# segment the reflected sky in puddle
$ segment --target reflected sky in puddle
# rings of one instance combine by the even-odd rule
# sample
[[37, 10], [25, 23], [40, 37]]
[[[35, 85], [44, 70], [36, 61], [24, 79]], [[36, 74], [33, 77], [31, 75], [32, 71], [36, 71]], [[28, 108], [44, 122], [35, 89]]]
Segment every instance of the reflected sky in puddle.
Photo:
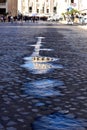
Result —
[[56, 87], [65, 85], [64, 84], [62, 81], [47, 79], [42, 79], [44, 80], [39, 80], [29, 83], [27, 83], [23, 86], [25, 87], [20, 90], [23, 90], [25, 94], [30, 95], [31, 95], [38, 98], [39, 97], [43, 97], [57, 95], [61, 95], [60, 91], [56, 90], [55, 86]]
[[53, 49], [49, 49], [43, 48], [45, 49], [41, 49], [39, 50], [46, 51], [53, 51]]
[[37, 45], [29, 45], [34, 47], [38, 49], [39, 49], [40, 52], [40, 50], [45, 51], [53, 51], [53, 49], [41, 48], [39, 48], [43, 45], [39, 44], [35, 44]]
[[33, 52], [32, 56], [38, 56], [39, 54], [42, 41], [43, 38], [44, 40], [44, 37], [37, 37], [38, 40], [37, 41], [36, 45], [32, 45], [36, 48], [34, 48], [34, 52]]
[[33, 130], [86, 130], [84, 124], [85, 123], [80, 120], [77, 120], [73, 118], [66, 116], [62, 114], [56, 113], [53, 114], [45, 116], [42, 117], [37, 119], [33, 124], [32, 127], [33, 125]]
[[31, 57], [26, 57], [24, 58], [25, 62], [23, 65], [20, 66], [25, 68], [33, 74], [43, 74], [47, 73], [51, 71], [53, 71], [53, 69], [60, 69], [64, 67], [61, 65], [54, 64], [53, 62], [58, 60], [60, 60], [55, 58], [49, 57], [40, 56], [39, 51], [40, 53], [40, 49], [41, 50], [47, 51], [46, 50], [50, 51], [53, 49], [47, 49], [45, 48], [41, 49], [40, 46], [41, 48], [42, 39], [44, 39], [44, 37], [37, 37], [37, 40], [36, 45], [30, 45], [36, 47], [34, 48], [34, 52], [32, 53]]
[[30, 73], [37, 74], [41, 74], [46, 73], [53, 70], [53, 69], [58, 68], [56, 69], [61, 69], [64, 67], [61, 65], [57, 65], [50, 62], [54, 61], [53, 62], [59, 59], [48, 57], [34, 56], [36, 57], [26, 57], [24, 58], [25, 62], [26, 63], [21, 66], [22, 67], [23, 67], [30, 71], [32, 72]]

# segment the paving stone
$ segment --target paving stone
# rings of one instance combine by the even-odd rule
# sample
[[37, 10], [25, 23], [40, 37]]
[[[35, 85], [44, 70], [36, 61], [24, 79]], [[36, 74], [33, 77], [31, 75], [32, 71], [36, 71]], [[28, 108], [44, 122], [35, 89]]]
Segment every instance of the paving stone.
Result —
[[0, 129], [4, 129], [4, 127], [1, 123], [0, 125]]
[[10, 118], [6, 116], [4, 116], [1, 118], [3, 121], [7, 121], [11, 119]]
[[12, 127], [7, 127], [7, 129], [5, 130], [18, 130], [16, 128]]
[[[0, 115], [1, 119], [0, 128], [2, 130], [6, 129], [7, 130], [23, 130], [21, 129], [28, 130], [26, 129], [32, 130], [31, 125], [37, 117], [43, 117], [52, 113], [59, 112], [67, 116], [68, 115], [70, 119], [71, 117], [76, 120], [76, 116], [82, 120], [86, 120], [87, 118], [87, 60], [87, 35], [86, 30], [81, 30], [76, 26], [62, 25], [58, 23], [47, 23], [49, 22], [41, 23], [29, 23], [27, 22], [22, 25], [18, 24], [4, 23], [0, 23], [0, 97], [1, 95], [0, 102]], [[32, 70], [27, 71], [27, 69], [21, 67], [25, 62], [24, 57], [31, 57], [32, 54], [36, 54], [36, 52], [34, 53], [35, 46], [37, 42], [37, 37], [45, 37], [45, 39], [42, 39], [41, 47], [39, 51], [39, 54], [43, 61], [43, 57], [48, 57], [58, 59], [54, 61], [50, 61], [50, 63], [43, 65], [53, 71], [45, 71], [46, 73], [40, 72], [40, 67], [42, 67], [42, 64], [37, 64], [39, 65], [38, 72], [40, 73], [35, 73], [31, 73]], [[54, 82], [49, 85], [49, 87], [45, 85], [42, 81], [47, 81], [49, 78], [51, 82], [55, 80], [61, 81], [62, 84], [58, 84], [54, 85]], [[87, 122], [84, 121], [82, 129], [87, 129]], [[35, 91], [31, 94], [30, 89], [33, 87], [37, 92]], [[28, 89], [25, 88], [27, 83], [30, 85]], [[30, 94], [27, 94], [23, 91], [30, 92]], [[40, 81], [39, 88], [37, 81]], [[45, 91], [42, 91], [42, 87], [44, 87]], [[40, 96], [38, 96], [38, 89], [40, 93]], [[49, 91], [51, 93], [48, 95]], [[41, 95], [45, 95], [44, 97]]]
[[16, 124], [17, 123], [13, 121], [9, 121], [7, 124], [7, 126], [11, 126]]

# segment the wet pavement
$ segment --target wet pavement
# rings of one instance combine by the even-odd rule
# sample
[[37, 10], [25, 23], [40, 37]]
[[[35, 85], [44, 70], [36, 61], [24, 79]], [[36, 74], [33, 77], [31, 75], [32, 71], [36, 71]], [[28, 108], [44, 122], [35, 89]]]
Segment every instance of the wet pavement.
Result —
[[0, 130], [87, 130], [87, 31], [77, 27], [77, 26], [59, 24], [53, 23], [42, 22], [38, 23], [22, 23], [24, 24], [16, 23], [0, 23]]

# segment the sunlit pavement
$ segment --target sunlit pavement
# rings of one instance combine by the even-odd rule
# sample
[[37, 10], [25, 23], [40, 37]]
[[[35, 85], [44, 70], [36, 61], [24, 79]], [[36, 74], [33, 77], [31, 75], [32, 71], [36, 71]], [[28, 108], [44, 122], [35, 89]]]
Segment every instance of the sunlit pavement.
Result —
[[[79, 26], [77, 27], [85, 30], [87, 30], [87, 24], [74, 23], [70, 25], [72, 25], [75, 26]], [[68, 22], [64, 21], [60, 21], [59, 23], [61, 24], [69, 25], [69, 24], [66, 23]]]
[[0, 130], [87, 130], [87, 34], [86, 30], [82, 29], [77, 26], [63, 25], [65, 24], [46, 22], [31, 23], [0, 23]]
[[82, 25], [78, 26], [78, 27], [82, 29], [87, 30], [87, 25]]

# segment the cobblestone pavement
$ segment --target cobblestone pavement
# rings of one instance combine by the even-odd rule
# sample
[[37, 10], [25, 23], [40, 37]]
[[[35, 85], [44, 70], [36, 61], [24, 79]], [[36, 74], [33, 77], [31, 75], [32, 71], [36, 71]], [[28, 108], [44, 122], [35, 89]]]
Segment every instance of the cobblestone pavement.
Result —
[[[57, 24], [45, 23], [26, 23], [20, 24], [12, 23], [14, 24], [8, 23], [0, 23], [0, 130], [87, 130], [87, 31], [82, 29], [75, 26]], [[55, 118], [58, 121], [54, 121]], [[36, 54], [39, 53], [39, 55]], [[31, 58], [31, 60], [28, 59]]]

